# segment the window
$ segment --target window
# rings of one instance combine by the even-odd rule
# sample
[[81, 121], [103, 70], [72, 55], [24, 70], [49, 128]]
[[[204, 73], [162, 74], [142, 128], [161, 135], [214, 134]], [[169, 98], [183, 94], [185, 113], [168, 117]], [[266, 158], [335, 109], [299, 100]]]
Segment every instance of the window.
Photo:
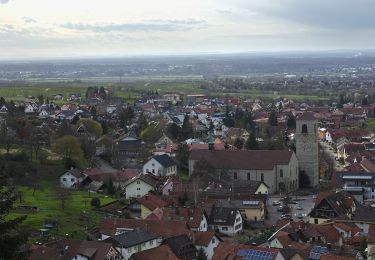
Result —
[[140, 181], [137, 181], [137, 184], [140, 184]]
[[140, 188], [140, 187], [138, 187], [137, 189], [139, 192]]
[[154, 162], [153, 164], [152, 162], [152, 166], [155, 166]]
[[242, 219], [239, 217], [237, 218], [236, 219], [236, 223], [240, 221]]
[[211, 241], [213, 245], [216, 241], [215, 238], [212, 238], [212, 241]]
[[153, 245], [153, 240], [152, 240], [148, 243], [151, 245]]
[[255, 216], [254, 219], [254, 221], [257, 221], [257, 216]]
[[247, 180], [250, 180], [250, 173], [247, 173]]
[[234, 179], [237, 179], [237, 172], [234, 172]]
[[132, 249], [131, 247], [129, 248], [128, 249], [128, 253], [131, 253]]
[[66, 178], [63, 178], [63, 181], [66, 181]]
[[284, 170], [280, 169], [280, 178], [283, 178], [283, 171]]
[[306, 124], [303, 124], [302, 127], [302, 133], [308, 133], [308, 128]]
[[264, 175], [265, 174], [261, 173], [261, 181], [264, 182]]
[[155, 169], [152, 169], [152, 173], [155, 173]]
[[314, 220], [314, 224], [318, 224], [318, 219], [316, 217]]
[[74, 182], [75, 181], [74, 178], [71, 178], [71, 182]]
[[222, 227], [222, 231], [228, 231], [228, 227]]

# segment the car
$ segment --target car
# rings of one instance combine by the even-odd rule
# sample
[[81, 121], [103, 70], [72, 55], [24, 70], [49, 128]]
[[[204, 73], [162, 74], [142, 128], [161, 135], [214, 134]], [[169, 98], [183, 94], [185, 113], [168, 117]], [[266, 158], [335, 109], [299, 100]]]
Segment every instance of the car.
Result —
[[313, 195], [312, 198], [313, 199], [317, 199], [317, 195]]
[[301, 204], [297, 204], [299, 205], [295, 208], [298, 210], [303, 210], [303, 208]]
[[272, 205], [275, 206], [277, 206], [281, 204], [281, 202], [276, 200], [277, 201], [273, 201]]
[[302, 213], [298, 213], [297, 216], [297, 218], [302, 219], [304, 217]]
[[284, 206], [280, 205], [277, 210], [279, 212], [283, 212], [284, 208]]
[[292, 218], [293, 217], [289, 214], [282, 214], [281, 217], [281, 219], [286, 220], [284, 219], [288, 220], [291, 220]]

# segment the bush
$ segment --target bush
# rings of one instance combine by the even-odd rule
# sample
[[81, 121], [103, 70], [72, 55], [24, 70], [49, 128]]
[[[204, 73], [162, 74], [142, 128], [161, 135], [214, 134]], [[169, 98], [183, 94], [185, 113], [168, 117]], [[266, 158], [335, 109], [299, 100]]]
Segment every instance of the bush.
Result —
[[100, 207], [101, 203], [100, 199], [96, 197], [92, 198], [91, 202], [91, 206], [95, 208], [96, 208]]

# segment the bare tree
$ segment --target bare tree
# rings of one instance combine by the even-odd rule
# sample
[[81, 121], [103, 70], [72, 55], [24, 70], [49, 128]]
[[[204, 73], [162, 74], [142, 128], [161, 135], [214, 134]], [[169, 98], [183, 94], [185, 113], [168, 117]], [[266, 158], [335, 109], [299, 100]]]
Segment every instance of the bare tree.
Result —
[[70, 200], [71, 195], [71, 191], [62, 187], [59, 185], [58, 184], [55, 188], [54, 195], [55, 199], [60, 201], [61, 209], [63, 211], [64, 211], [66, 207], [66, 203]]

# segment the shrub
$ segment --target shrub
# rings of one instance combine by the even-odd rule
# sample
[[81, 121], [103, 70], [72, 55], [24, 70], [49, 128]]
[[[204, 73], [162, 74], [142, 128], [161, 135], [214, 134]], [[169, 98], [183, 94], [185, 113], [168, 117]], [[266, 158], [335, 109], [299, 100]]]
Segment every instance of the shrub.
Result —
[[100, 206], [101, 203], [99, 198], [95, 197], [93, 198], [92, 198], [91, 202], [91, 206], [95, 208], [101, 207]]

